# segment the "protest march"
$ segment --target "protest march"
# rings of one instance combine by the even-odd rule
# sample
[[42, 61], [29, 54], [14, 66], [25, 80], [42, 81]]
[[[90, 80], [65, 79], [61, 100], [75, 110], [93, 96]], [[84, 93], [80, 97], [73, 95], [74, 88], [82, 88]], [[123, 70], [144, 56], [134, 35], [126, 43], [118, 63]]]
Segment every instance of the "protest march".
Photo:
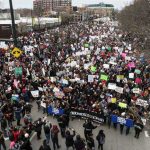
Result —
[[[69, 120], [78, 118], [87, 120], [83, 126], [85, 129], [85, 137], [87, 141], [91, 140], [91, 133], [86, 130], [91, 122], [117, 129], [119, 126], [121, 135], [125, 129], [128, 136], [131, 128], [135, 128], [135, 137], [138, 138], [140, 133], [150, 118], [150, 69], [149, 60], [139, 58], [139, 51], [136, 47], [136, 40], [130, 40], [129, 34], [122, 31], [110, 21], [102, 24], [96, 24], [87, 22], [67, 25], [69, 26], [62, 26], [42, 32], [29, 32], [25, 35], [18, 37], [18, 47], [15, 47], [12, 42], [5, 43], [0, 49], [0, 101], [1, 107], [0, 112], [1, 126], [1, 130], [0, 134], [6, 137], [13, 135], [13, 139], [9, 138], [12, 145], [19, 143], [21, 149], [33, 149], [26, 146], [30, 144], [29, 138], [33, 131], [37, 133], [37, 139], [40, 139], [40, 131], [42, 124], [45, 128], [47, 124], [52, 133], [60, 128], [61, 135], [66, 138], [66, 127], [69, 126]], [[37, 104], [37, 109], [43, 113], [47, 114], [47, 117], [54, 116], [58, 121], [59, 127], [53, 126], [40, 118], [34, 123], [32, 116], [32, 104], [35, 100]], [[54, 145], [49, 147], [61, 149], [59, 143], [53, 140]], [[3, 148], [6, 149], [4, 140], [2, 142]], [[14, 120], [18, 121], [15, 127]], [[24, 122], [21, 128], [20, 121]], [[91, 130], [97, 127], [92, 126]], [[48, 137], [45, 144], [48, 143]], [[101, 130], [100, 134], [104, 134]]]

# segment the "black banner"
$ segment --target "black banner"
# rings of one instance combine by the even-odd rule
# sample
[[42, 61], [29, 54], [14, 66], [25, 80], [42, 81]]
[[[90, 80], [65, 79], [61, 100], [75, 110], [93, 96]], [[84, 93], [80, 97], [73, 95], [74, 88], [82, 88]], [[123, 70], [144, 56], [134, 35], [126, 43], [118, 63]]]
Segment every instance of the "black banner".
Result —
[[72, 117], [76, 117], [79, 116], [84, 118], [87, 119], [89, 118], [98, 123], [103, 123], [104, 121], [104, 119], [102, 115], [98, 113], [94, 112], [91, 112], [87, 110], [84, 110], [72, 109], [71, 113]]

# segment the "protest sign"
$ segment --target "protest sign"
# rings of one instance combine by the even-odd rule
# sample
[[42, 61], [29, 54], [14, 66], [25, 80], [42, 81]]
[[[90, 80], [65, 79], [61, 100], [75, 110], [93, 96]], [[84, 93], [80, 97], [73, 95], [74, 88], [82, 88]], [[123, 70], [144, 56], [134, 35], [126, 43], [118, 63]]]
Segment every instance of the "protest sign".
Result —
[[121, 94], [123, 94], [123, 88], [121, 87], [116, 86], [116, 87], [115, 91]]
[[57, 91], [54, 93], [55, 97], [56, 97], [60, 99], [61, 99], [65, 96], [63, 92], [59, 91]]
[[40, 91], [43, 91], [43, 88], [42, 87], [38, 87], [39, 92]]
[[68, 80], [64, 79], [63, 78], [62, 83], [68, 85], [69, 84]]
[[139, 105], [145, 107], [149, 105], [147, 101], [146, 100], [138, 99], [137, 98], [136, 105]]
[[117, 79], [121, 80], [124, 79], [124, 75], [117, 75]]
[[105, 69], [109, 69], [109, 64], [103, 64], [103, 66]]
[[134, 62], [130, 62], [129, 64], [128, 62], [128, 67], [131, 68], [135, 68], [135, 63]]
[[103, 80], [107, 81], [108, 79], [108, 75], [101, 74], [100, 79]]
[[88, 82], [94, 82], [94, 76], [92, 75], [88, 75]]
[[36, 91], [31, 91], [31, 93], [34, 98], [39, 97], [39, 90], [34, 90]]
[[116, 83], [109, 83], [108, 85], [108, 89], [115, 90], [116, 88]]
[[117, 99], [115, 98], [111, 98], [111, 102], [114, 103], [116, 103]]
[[111, 51], [111, 47], [107, 47], [107, 50], [110, 51]]
[[19, 95], [17, 94], [12, 94], [11, 100], [15, 101], [19, 101]]
[[42, 68], [42, 75], [45, 76], [45, 70], [46, 69]]
[[54, 82], [56, 82], [56, 78], [54, 77], [50, 77], [50, 81], [53, 83]]
[[128, 119], [121, 117], [120, 117], [116, 115], [111, 115], [111, 120], [114, 124], [115, 123], [123, 124], [128, 127], [133, 127], [134, 125], [134, 121], [132, 119]]
[[125, 103], [119, 102], [119, 105], [118, 106], [122, 108], [127, 108], [127, 104]]
[[124, 59], [126, 57], [126, 53], [122, 53], [121, 55]]
[[51, 106], [49, 106], [48, 109], [48, 114], [53, 115], [51, 114], [59, 115], [63, 115], [64, 113], [64, 109], [60, 108], [55, 108]]
[[134, 88], [132, 89], [133, 93], [138, 94], [140, 93], [140, 89], [138, 88]]
[[45, 104], [42, 100], [41, 102], [41, 106], [45, 108], [46, 108], [46, 102]]
[[22, 75], [22, 67], [16, 67], [15, 70], [15, 75], [17, 76]]
[[96, 72], [97, 71], [97, 67], [93, 66], [91, 66], [91, 70], [92, 72]]
[[134, 73], [129, 73], [129, 78], [132, 79], [134, 78]]
[[85, 48], [89, 48], [89, 44], [87, 43], [85, 43], [84, 46]]
[[134, 69], [136, 70], [134, 71], [136, 74], [140, 74], [142, 72], [138, 69]]

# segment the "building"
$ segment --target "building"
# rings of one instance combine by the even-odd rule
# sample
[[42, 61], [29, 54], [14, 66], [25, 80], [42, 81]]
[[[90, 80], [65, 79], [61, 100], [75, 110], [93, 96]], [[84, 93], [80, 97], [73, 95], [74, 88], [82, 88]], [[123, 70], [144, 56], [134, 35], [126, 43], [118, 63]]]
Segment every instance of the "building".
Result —
[[102, 17], [106, 16], [110, 16], [109, 17], [111, 16], [113, 11], [114, 11], [114, 5], [110, 4], [98, 3], [100, 4], [93, 4], [85, 6], [89, 9], [88, 10], [94, 11], [93, 12], [94, 14], [100, 16], [104, 16]]
[[72, 0], [34, 0], [33, 3], [33, 9], [36, 15], [43, 15], [47, 16], [52, 13], [50, 12], [52, 11], [63, 12], [61, 11], [67, 12], [71, 11], [72, 7]]

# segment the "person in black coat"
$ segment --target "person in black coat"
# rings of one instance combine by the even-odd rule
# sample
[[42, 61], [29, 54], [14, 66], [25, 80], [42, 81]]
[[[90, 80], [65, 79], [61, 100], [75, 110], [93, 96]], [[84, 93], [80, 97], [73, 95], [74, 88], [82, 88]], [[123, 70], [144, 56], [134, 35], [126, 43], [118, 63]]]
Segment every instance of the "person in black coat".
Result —
[[50, 146], [48, 145], [47, 144], [46, 140], [44, 140], [43, 142], [43, 146], [42, 144], [41, 147], [40, 146], [39, 150], [51, 150]]
[[84, 129], [84, 134], [87, 141], [87, 136], [92, 134], [92, 130], [97, 128], [97, 126], [94, 126], [91, 121], [92, 120], [88, 119], [87, 122], [86, 121], [83, 125]]
[[90, 150], [91, 150], [96, 147], [95, 146], [94, 140], [92, 136], [94, 135], [92, 134], [88, 134], [87, 137], [87, 149]]
[[98, 149], [102, 148], [100, 149], [103, 150], [103, 145], [105, 142], [105, 135], [103, 131], [104, 130], [100, 130], [97, 136], [96, 135], [96, 139], [98, 142]]
[[63, 137], [65, 137], [65, 132], [67, 124], [66, 119], [64, 116], [60, 116], [60, 118], [59, 116], [57, 120], [60, 128], [62, 138]]
[[35, 124], [35, 132], [37, 132], [37, 138], [38, 140], [41, 139], [41, 132], [43, 123], [40, 117], [37, 122]]
[[77, 135], [76, 138], [75, 143], [74, 141], [75, 150], [85, 150], [85, 143], [83, 139], [81, 139], [80, 135]]
[[67, 149], [68, 150], [69, 147], [72, 147], [74, 150], [74, 139], [73, 139], [75, 135], [75, 130], [73, 130], [73, 134], [71, 136], [70, 131], [66, 131], [65, 138], [66, 138], [66, 142], [65, 142]]
[[135, 130], [135, 136], [134, 137], [138, 139], [141, 132], [142, 132], [143, 128], [144, 127], [142, 123], [139, 122], [141, 121], [137, 121], [134, 126]]

